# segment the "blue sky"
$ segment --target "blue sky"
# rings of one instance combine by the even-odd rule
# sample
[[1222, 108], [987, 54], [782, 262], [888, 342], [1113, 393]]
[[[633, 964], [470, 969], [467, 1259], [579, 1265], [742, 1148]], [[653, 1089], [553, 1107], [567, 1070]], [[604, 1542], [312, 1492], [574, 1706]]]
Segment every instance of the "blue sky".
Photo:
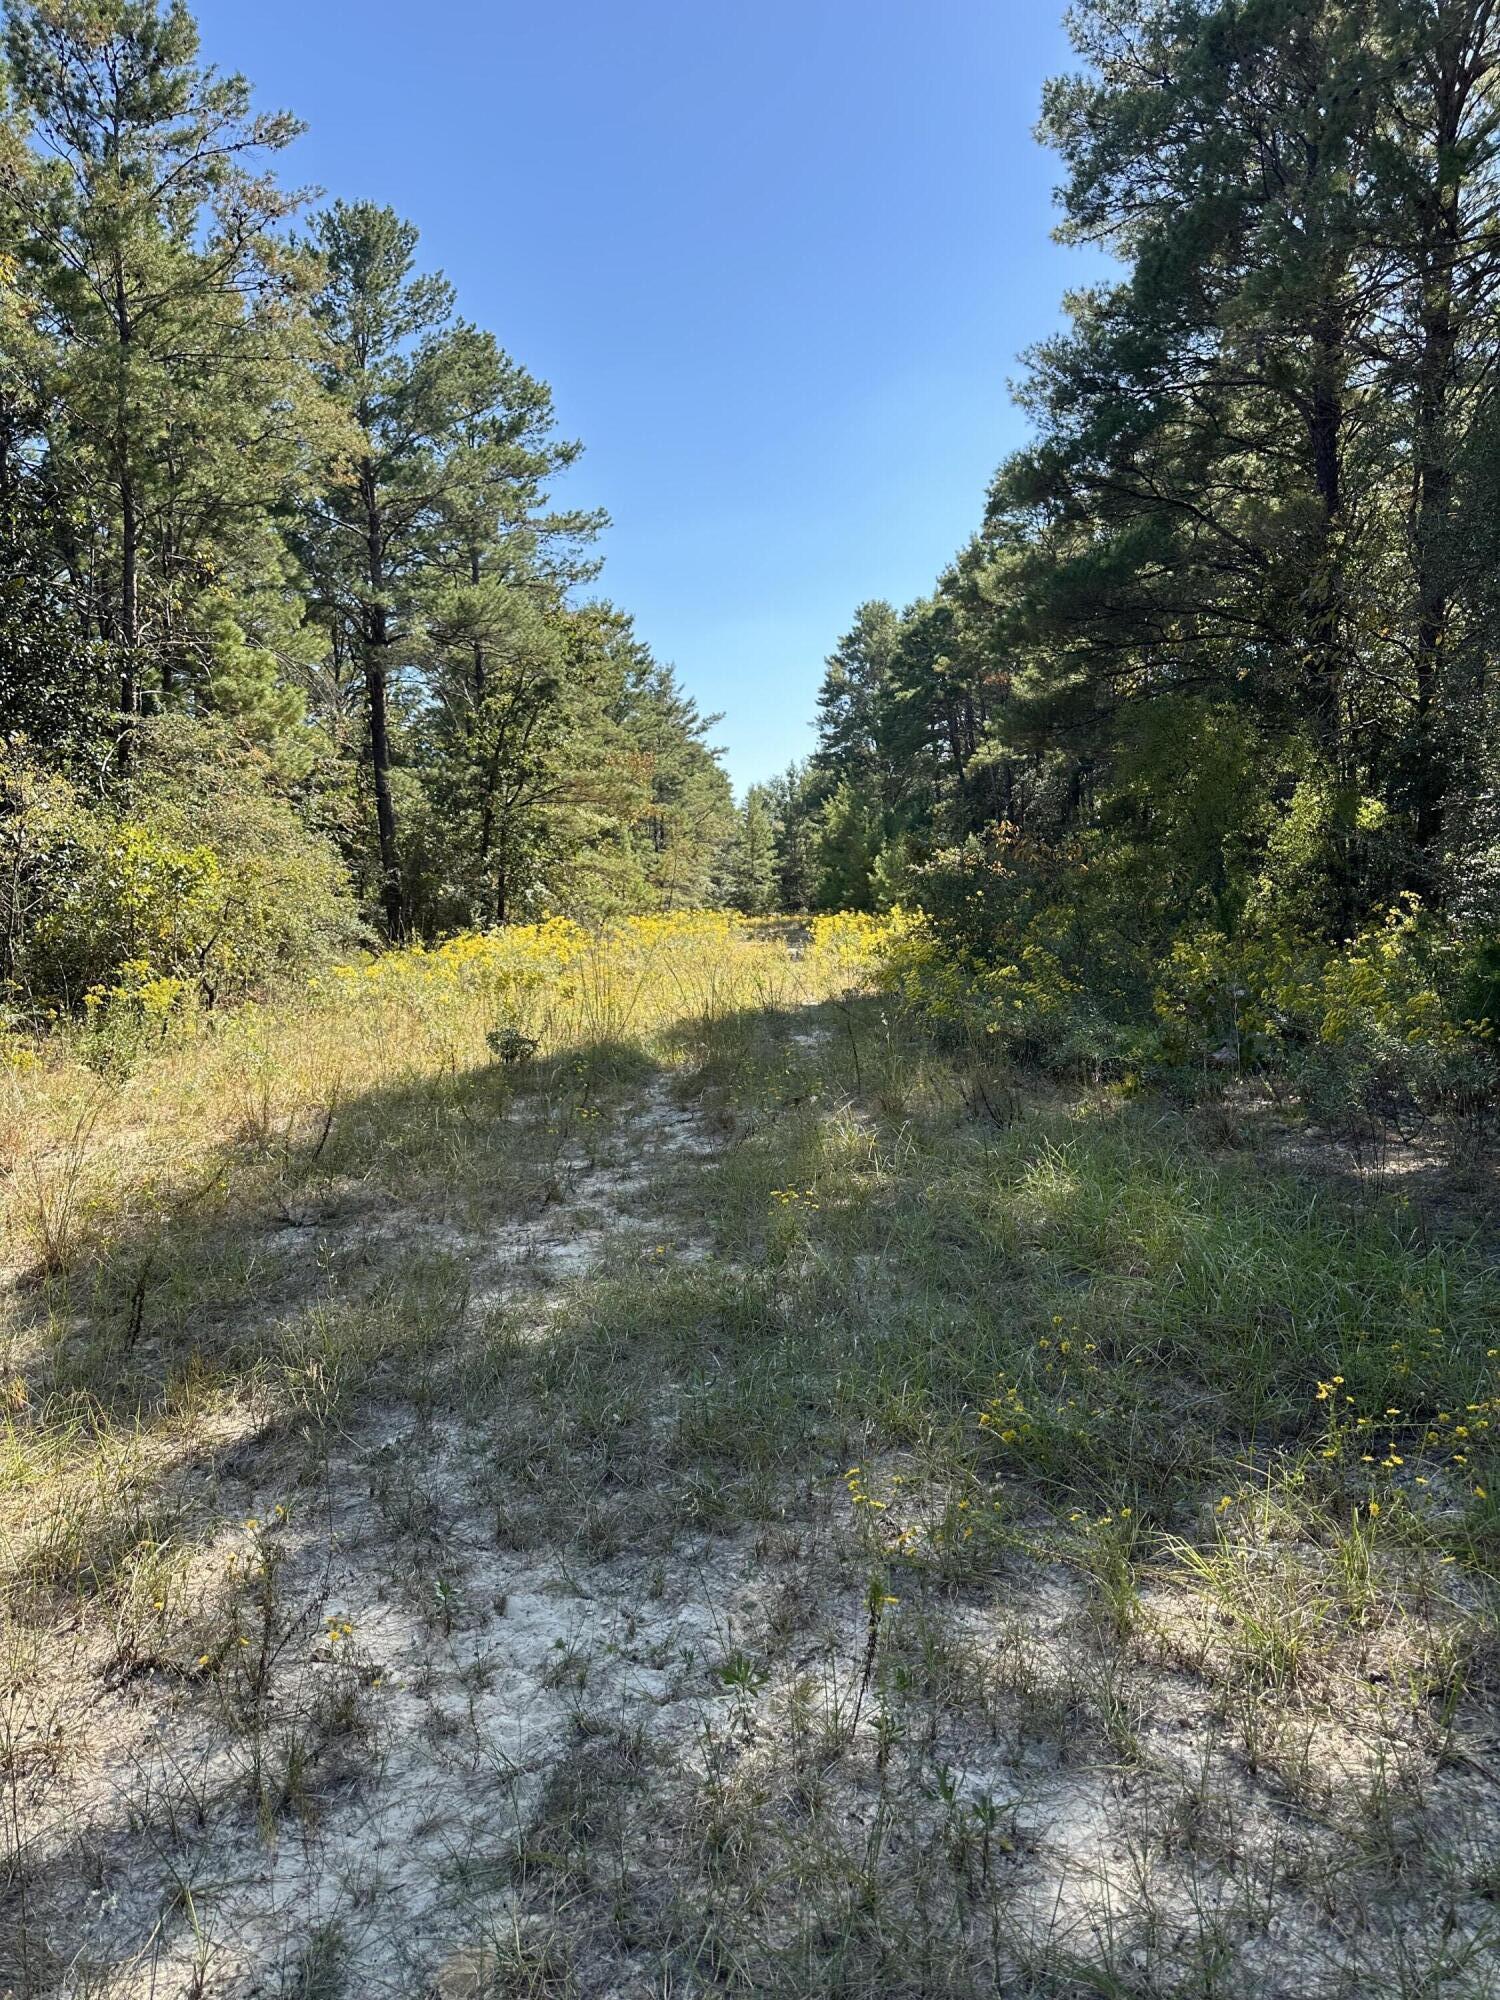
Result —
[[1090, 275], [1090, 261], [1049, 241], [1056, 163], [1032, 138], [1043, 77], [1069, 64], [1059, 0], [486, 0], [368, 1], [358, 9], [326, 0], [197, 0], [209, 59], [250, 76], [263, 107], [292, 109], [310, 124], [286, 171], [335, 195], [387, 201], [421, 228], [423, 259], [456, 282], [462, 308], [553, 387], [562, 429], [587, 447], [558, 497], [611, 512], [602, 587], [707, 709], [725, 712], [716, 734], [740, 787], [806, 753], [821, 663], [862, 598], [919, 596], [977, 523], [990, 471], [1023, 431], [1006, 389], [1020, 350], [1057, 324], [1062, 291]]

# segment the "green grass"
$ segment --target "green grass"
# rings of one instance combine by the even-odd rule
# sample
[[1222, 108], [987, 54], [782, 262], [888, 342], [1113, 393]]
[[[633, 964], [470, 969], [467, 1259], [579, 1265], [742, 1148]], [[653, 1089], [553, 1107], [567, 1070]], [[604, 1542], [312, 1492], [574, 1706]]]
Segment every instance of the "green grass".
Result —
[[[262, 1119], [195, 1162], [197, 1195], [143, 1203], [11, 1294], [5, 1430], [0, 1794], [9, 1800], [0, 1991], [107, 1993], [163, 1908], [161, 1992], [501, 1994], [1059, 1995], [1486, 1994], [1491, 1985], [1500, 1801], [1488, 1756], [1499, 1677], [1495, 1436], [1500, 1300], [1492, 1239], [1434, 1229], [1415, 1203], [1205, 1141], [1201, 1121], [1147, 1100], [1026, 1088], [927, 1045], [876, 999], [702, 1012], [508, 1071], [457, 1068], [343, 1095], [333, 1121]], [[300, 1890], [272, 1921], [267, 1857], [296, 1855]], [[95, 1879], [122, 1914], [86, 1933], [78, 1889]], [[425, 1915], [401, 1920], [419, 1876]]]

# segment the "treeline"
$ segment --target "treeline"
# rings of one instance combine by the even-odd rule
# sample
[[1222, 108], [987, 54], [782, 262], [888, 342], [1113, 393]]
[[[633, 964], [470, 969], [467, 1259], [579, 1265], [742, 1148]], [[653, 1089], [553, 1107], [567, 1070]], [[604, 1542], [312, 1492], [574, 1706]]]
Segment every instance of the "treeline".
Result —
[[587, 597], [603, 515], [555, 508], [549, 495], [580, 449], [558, 433], [549, 389], [461, 313], [451, 285], [422, 265], [416, 229], [373, 201], [311, 209], [274, 171], [298, 124], [254, 109], [246, 82], [206, 67], [181, 0], [9, 0], [0, 138], [0, 973], [14, 993], [68, 1002], [121, 978], [194, 980], [205, 995], [246, 986], [341, 936], [433, 934], [556, 909], [581, 914], [709, 900], [734, 823], [730, 791], [696, 707], [611, 603]]
[[1033, 440], [999, 469], [980, 528], [925, 600], [904, 611], [865, 604], [827, 667], [813, 760], [759, 802], [774, 831], [768, 875], [792, 901], [926, 904], [960, 956], [1024, 972], [1028, 949], [1075, 989], [1099, 1059], [1137, 1047], [1120, 1025], [1161, 1018], [1164, 969], [1207, 953], [1206, 1034], [1225, 1058], [1288, 1017], [1266, 965], [1322, 980], [1333, 955], [1383, 949], [1459, 1026], [1500, 1008], [1500, 25], [1491, 0], [1084, 0], [1069, 19], [1082, 67], [1047, 87], [1042, 130], [1064, 163], [1062, 238], [1112, 251], [1119, 275], [1068, 298], [1068, 328], [1029, 354], [1021, 390]]

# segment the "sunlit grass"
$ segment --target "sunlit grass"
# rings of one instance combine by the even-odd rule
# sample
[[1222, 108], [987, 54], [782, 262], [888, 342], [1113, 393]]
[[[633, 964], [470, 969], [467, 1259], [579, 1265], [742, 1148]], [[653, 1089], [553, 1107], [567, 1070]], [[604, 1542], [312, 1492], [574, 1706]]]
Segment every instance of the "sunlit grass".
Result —
[[[879, 927], [848, 919], [814, 932], [691, 916], [589, 937], [558, 925], [378, 961], [119, 1062], [63, 1040], [11, 1076], [11, 1260], [0, 1451], [0, 1757], [60, 1798], [93, 1751], [68, 1673], [171, 1713], [199, 1760], [133, 1783], [129, 1812], [174, 1856], [228, 1826], [266, 1851], [368, 1807], [393, 1753], [500, 1772], [513, 1815], [486, 1799], [441, 1855], [463, 1973], [543, 1990], [928, 1994], [1245, 1993], [1300, 1974], [1331, 1900], [1348, 1914], [1321, 1991], [1484, 1991], [1484, 1805], [1471, 1774], [1497, 1671], [1493, 1417], [1500, 1299], [1485, 1244], [1435, 1233], [1414, 1208], [1202, 1143], [1192, 1118], [1145, 1099], [1041, 1088], [928, 1042], [872, 987]], [[311, 1912], [271, 1990], [359, 1991], [364, 1904]], [[421, 1652], [402, 1691], [429, 1734], [395, 1744], [385, 1715], [392, 1621]], [[557, 1609], [524, 1680], [508, 1591], [542, 1575]], [[504, 1733], [538, 1702], [561, 1719], [526, 1790]], [[25, 1925], [81, 1865], [33, 1834]], [[1107, 1821], [1114, 1858], [1054, 1881], [1044, 1854], [1089, 1853]], [[656, 1607], [679, 1599], [700, 1613], [681, 1638]]]
[[740, 1012], [800, 1005], [868, 981], [881, 926], [869, 919], [823, 918], [789, 951], [786, 927], [699, 911], [628, 919], [595, 933], [558, 919], [335, 967], [295, 998], [167, 1024], [143, 1039], [129, 1020], [60, 1033], [0, 1071], [6, 1197], [0, 1257], [24, 1273], [59, 1274], [88, 1249], [243, 1201], [247, 1189], [271, 1189], [331, 1155], [374, 1164], [392, 1148], [442, 1164], [442, 1129], [481, 1081], [501, 1089], [509, 1049], [525, 1048], [528, 1084], [540, 1067], [561, 1094], [581, 1095], [658, 1050], [672, 1034]]

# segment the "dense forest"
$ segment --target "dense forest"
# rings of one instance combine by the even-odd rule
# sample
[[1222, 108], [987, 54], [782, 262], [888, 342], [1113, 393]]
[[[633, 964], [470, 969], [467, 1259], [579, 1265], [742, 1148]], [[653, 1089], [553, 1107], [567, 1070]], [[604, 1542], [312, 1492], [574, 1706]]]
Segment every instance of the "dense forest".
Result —
[[978, 996], [985, 1027], [1024, 1053], [1105, 1067], [1188, 1052], [1235, 1062], [1280, 1042], [1358, 1040], [1409, 1067], [1450, 1029], [1453, 1089], [1479, 1086], [1455, 1045], [1500, 1010], [1500, 107], [1500, 21], [1489, 0], [1168, 0], [1142, 6], [1087, 0], [1071, 16], [1081, 69], [1048, 87], [1041, 130], [1064, 166], [1062, 237], [1113, 252], [1117, 276], [1069, 298], [1067, 329], [1027, 355], [1019, 392], [1033, 436], [996, 474], [978, 532], [918, 604], [863, 604], [827, 665], [816, 755], [746, 804], [762, 904], [928, 908], [948, 946], [946, 1004], [955, 964], [987, 967], [1010, 982]]
[[145, 0], [15, 0], [7, 14], [0, 406], [0, 697], [4, 718], [0, 968], [24, 1016], [105, 996], [160, 1008], [246, 994], [347, 944], [432, 939], [559, 911], [587, 922], [634, 909], [922, 911], [894, 977], [927, 1014], [1025, 1060], [1115, 1077], [1290, 1063], [1335, 1106], [1385, 1095], [1461, 1108], [1489, 1096], [1489, 1019], [1500, 1015], [1500, 481], [1500, 132], [1493, 81], [1500, 34], [1489, 0], [1167, 0], [1141, 8], [1090, 0], [1071, 17], [1080, 68], [1048, 86], [1040, 131], [1063, 163], [1061, 237], [1110, 252], [1114, 276], [1068, 298], [1066, 328], [1027, 355], [1018, 392], [1031, 436], [996, 473], [977, 533], [918, 604], [864, 603], [826, 664], [815, 754], [735, 805], [697, 705], [594, 585], [603, 516], [552, 501], [580, 446], [559, 434], [548, 388], [467, 319], [406, 221], [370, 201], [313, 208], [273, 171], [299, 127], [204, 66], [186, 9]]
[[30, 998], [75, 1005], [92, 989], [191, 973], [206, 999], [229, 996], [353, 937], [429, 935], [564, 908], [577, 913], [710, 900], [733, 810], [727, 781], [705, 739], [709, 724], [615, 606], [588, 593], [603, 515], [554, 507], [550, 490], [580, 451], [559, 433], [548, 388], [462, 313], [451, 285], [423, 265], [416, 227], [371, 200], [311, 208], [273, 170], [299, 125], [255, 109], [246, 83], [205, 67], [188, 10], [147, 0], [21, 0], [7, 9], [0, 215], [0, 834], [4, 871], [0, 974]]

